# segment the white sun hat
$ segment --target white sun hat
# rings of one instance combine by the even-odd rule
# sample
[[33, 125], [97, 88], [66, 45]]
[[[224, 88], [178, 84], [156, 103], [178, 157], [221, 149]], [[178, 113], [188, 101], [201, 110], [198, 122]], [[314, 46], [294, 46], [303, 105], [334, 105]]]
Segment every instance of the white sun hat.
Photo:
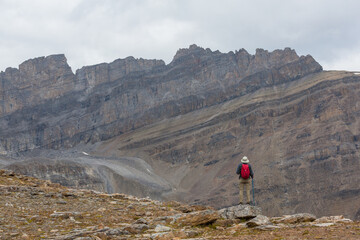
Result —
[[241, 160], [242, 163], [249, 163], [249, 160], [245, 155]]

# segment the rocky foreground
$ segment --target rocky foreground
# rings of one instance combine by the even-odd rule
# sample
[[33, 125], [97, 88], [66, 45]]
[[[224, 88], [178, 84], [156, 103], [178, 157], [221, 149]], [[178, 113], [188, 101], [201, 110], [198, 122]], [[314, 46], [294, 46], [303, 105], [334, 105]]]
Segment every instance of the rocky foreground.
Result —
[[121, 194], [106, 194], [89, 190], [70, 189], [50, 182], [14, 173], [10, 171], [0, 170], [0, 239], [95, 239], [360, 239], [360, 223], [338, 216], [317, 218], [313, 215], [305, 213], [271, 218], [261, 215], [261, 208], [247, 205], [240, 205], [218, 210], [209, 207], [199, 206], [191, 206], [175, 202], [164, 202], [156, 201], [146, 198], [138, 198]]

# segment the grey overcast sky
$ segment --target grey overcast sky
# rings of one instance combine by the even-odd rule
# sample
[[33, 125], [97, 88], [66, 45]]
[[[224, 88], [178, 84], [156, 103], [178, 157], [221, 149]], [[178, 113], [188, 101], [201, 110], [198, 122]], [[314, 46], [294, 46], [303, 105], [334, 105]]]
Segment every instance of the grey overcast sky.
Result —
[[255, 53], [256, 48], [262, 48], [270, 51], [291, 47], [300, 55], [311, 55], [327, 70], [360, 70], [360, 1], [356, 0], [0, 0], [0, 71], [4, 71], [7, 67], [16, 67], [27, 59], [61, 53], [65, 54], [73, 71], [83, 66], [96, 64], [130, 56], [149, 59], [162, 59], [168, 64], [179, 48], [185, 48], [194, 43], [202, 47], [223, 52], [235, 51], [244, 48], [251, 54]]

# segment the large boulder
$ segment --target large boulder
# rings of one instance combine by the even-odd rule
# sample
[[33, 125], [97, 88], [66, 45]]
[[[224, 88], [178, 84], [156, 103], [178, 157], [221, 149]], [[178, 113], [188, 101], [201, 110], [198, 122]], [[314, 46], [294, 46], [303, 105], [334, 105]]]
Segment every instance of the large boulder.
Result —
[[256, 206], [246, 205], [238, 205], [234, 206], [226, 208], [219, 210], [219, 213], [222, 218], [227, 219], [249, 219], [254, 218], [259, 215], [261, 215], [261, 208]]
[[264, 225], [271, 225], [271, 223], [268, 217], [263, 215], [259, 215], [254, 218], [248, 221], [246, 224], [247, 227], [256, 227]]
[[176, 220], [175, 222], [182, 224], [180, 225], [191, 226], [195, 226], [209, 224], [215, 222], [218, 218], [219, 220], [219, 214], [217, 211], [211, 210], [203, 210], [205, 211], [201, 211], [193, 212], [185, 214]]

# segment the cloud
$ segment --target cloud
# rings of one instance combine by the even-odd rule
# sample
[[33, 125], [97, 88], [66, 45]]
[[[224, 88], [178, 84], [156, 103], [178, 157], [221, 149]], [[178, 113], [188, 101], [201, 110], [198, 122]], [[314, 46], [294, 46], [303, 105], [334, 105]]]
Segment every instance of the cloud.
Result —
[[225, 52], [246, 48], [252, 54], [257, 47], [272, 50], [287, 47], [293, 48], [301, 55], [311, 54], [316, 60], [326, 68], [355, 70], [358, 65], [360, 41], [360, 16], [358, 12], [360, 2], [353, 0], [342, 1], [336, 0], [271, 1], [263, 0], [244, 1], [240, 0], [224, 0], [220, 1], [210, 0], [96, 0], [0, 0], [0, 70], [10, 67], [16, 67], [22, 62], [30, 58], [60, 53], [65, 53], [74, 71], [80, 67], [132, 56], [139, 58], [160, 59], [170, 62], [178, 49], [186, 47], [194, 43], [204, 47]]
[[334, 57], [328, 60], [324, 60], [323, 64], [322, 65], [325, 71], [326, 70], [339, 70], [356, 71], [360, 71], [360, 48], [359, 46], [355, 49], [339, 49], [335, 50], [332, 54]]

